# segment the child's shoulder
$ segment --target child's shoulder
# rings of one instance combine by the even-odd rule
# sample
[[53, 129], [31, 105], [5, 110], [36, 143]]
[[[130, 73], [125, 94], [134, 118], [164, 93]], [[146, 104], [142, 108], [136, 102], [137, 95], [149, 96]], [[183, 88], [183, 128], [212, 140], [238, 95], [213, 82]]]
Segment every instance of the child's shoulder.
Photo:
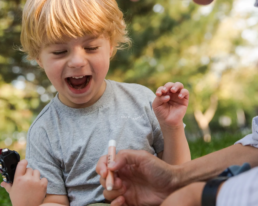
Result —
[[133, 83], [118, 82], [110, 80], [109, 80], [115, 92], [119, 92], [120, 91], [124, 93], [126, 91], [127, 94], [132, 94], [137, 96], [139, 95], [144, 96], [148, 96], [152, 98], [155, 96], [155, 95], [152, 90], [151, 90], [145, 86], [139, 84]]
[[30, 127], [29, 132], [29, 133], [33, 132], [33, 133], [43, 129], [46, 128], [48, 128], [51, 123], [51, 116], [50, 112], [53, 102], [53, 100], [49, 102], [42, 110], [35, 119]]

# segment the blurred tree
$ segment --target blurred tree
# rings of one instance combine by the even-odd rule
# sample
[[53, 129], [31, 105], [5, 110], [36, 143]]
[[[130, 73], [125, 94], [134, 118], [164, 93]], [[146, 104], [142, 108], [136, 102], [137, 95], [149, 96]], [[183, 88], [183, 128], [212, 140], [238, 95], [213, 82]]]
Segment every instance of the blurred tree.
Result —
[[[15, 131], [27, 131], [29, 128], [31, 121], [32, 115], [32, 111], [31, 113], [30, 108], [38, 105], [38, 100], [36, 97], [35, 92], [31, 91], [30, 92], [14, 88], [12, 85], [1, 82], [0, 85], [0, 123], [1, 121], [0, 128], [0, 132], [3, 133], [12, 133]], [[35, 105], [30, 105], [31, 103]]]
[[0, 79], [0, 129], [1, 139], [5, 138], [15, 132], [26, 132], [28, 129], [33, 119], [33, 115], [32, 111], [38, 111], [40, 104], [34, 79], [35, 75], [39, 75], [39, 69], [35, 70], [35, 66], [26, 60], [25, 55], [19, 51], [20, 42], [19, 40], [21, 24], [21, 16], [22, 6], [21, 8], [22, 1], [18, 0], [10, 0], [6, 1], [0, 0], [0, 72], [1, 70]]
[[110, 77], [119, 81], [132, 82], [136, 82], [147, 86], [154, 90], [161, 85], [169, 81], [175, 82], [180, 81], [190, 90], [190, 96], [189, 113], [194, 115], [199, 127], [202, 129], [205, 140], [210, 140], [209, 124], [213, 117], [216, 111], [218, 102], [218, 97], [216, 93], [219, 87], [219, 83], [211, 72], [211, 68], [212, 62], [216, 60], [209, 51], [214, 35], [218, 29], [221, 21], [231, 10], [232, 0], [219, 0], [214, 4], [207, 7], [200, 7], [189, 1], [162, 0], [158, 1], [151, 0], [134, 2], [122, 0], [118, 2], [125, 14], [125, 19], [127, 20], [129, 33], [133, 43], [131, 50], [118, 53], [111, 65]]
[[[36, 61], [28, 61], [25, 54], [18, 50], [21, 46], [20, 41], [21, 21], [22, 17], [22, 7], [26, 0], [0, 0], [0, 61], [0, 65], [2, 80], [7, 83], [18, 83], [15, 80], [32, 83], [35, 89], [40, 89], [39, 95], [46, 95], [42, 99], [48, 101], [53, 95], [53, 89], [50, 84], [43, 70], [38, 67]], [[41, 101], [37, 108], [31, 108], [34, 112], [38, 113], [42, 108], [45, 104], [45, 101]], [[27, 87], [24, 88], [26, 91]], [[46, 97], [49, 96], [49, 98]]]

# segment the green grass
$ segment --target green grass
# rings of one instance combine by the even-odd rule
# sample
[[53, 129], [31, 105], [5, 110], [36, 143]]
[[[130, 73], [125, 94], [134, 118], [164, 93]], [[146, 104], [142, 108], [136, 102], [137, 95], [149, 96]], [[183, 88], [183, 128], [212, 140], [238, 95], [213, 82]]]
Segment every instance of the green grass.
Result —
[[201, 138], [194, 141], [189, 141], [189, 145], [191, 153], [192, 159], [194, 159], [203, 156], [212, 152], [216, 151], [234, 144], [237, 141], [243, 137], [245, 135], [239, 134], [241, 133], [235, 134], [230, 134], [226, 133], [224, 134], [216, 135], [216, 137], [212, 137], [212, 141], [207, 143], [208, 142], [204, 142]]
[[[6, 192], [4, 188], [0, 188], [0, 205], [3, 206], [12, 206], [11, 202], [9, 198], [9, 194]], [[0, 177], [0, 182], [2, 182], [2, 177]]]
[[[221, 149], [231, 145], [245, 135], [238, 134], [234, 135], [230, 134], [222, 134], [220, 135], [215, 136], [217, 137], [213, 137], [211, 142], [207, 143], [202, 140], [203, 139], [198, 139], [194, 141], [190, 141], [189, 144], [191, 152], [192, 158], [193, 159], [197, 158], [199, 157], [210, 153]], [[0, 206], [12, 206], [10, 201], [8, 193], [2, 188], [0, 188]], [[0, 182], [2, 182], [2, 178], [0, 176]]]

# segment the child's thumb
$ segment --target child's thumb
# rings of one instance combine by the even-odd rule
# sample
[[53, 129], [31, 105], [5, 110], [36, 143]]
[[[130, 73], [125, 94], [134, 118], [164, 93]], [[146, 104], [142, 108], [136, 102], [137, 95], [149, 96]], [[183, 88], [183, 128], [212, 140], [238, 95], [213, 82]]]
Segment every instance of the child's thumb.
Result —
[[10, 183], [2, 182], [1, 185], [1, 187], [5, 188], [5, 190], [9, 193], [11, 188], [11, 184]]
[[170, 100], [170, 96], [168, 95], [164, 95], [166, 96], [159, 96], [161, 97], [157, 96], [156, 97], [153, 102], [152, 105], [152, 106], [154, 110], [155, 111], [158, 107], [167, 102]]

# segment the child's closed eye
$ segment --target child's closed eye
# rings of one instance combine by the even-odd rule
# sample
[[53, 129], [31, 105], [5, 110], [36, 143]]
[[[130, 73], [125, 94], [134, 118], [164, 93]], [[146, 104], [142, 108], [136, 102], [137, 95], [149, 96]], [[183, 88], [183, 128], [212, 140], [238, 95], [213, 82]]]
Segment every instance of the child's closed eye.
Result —
[[66, 53], [68, 51], [66, 50], [62, 51], [59, 51], [51, 52], [55, 55], [61, 55]]
[[87, 47], [83, 49], [86, 49], [84, 50], [90, 51], [94, 51], [98, 49], [100, 47]]

